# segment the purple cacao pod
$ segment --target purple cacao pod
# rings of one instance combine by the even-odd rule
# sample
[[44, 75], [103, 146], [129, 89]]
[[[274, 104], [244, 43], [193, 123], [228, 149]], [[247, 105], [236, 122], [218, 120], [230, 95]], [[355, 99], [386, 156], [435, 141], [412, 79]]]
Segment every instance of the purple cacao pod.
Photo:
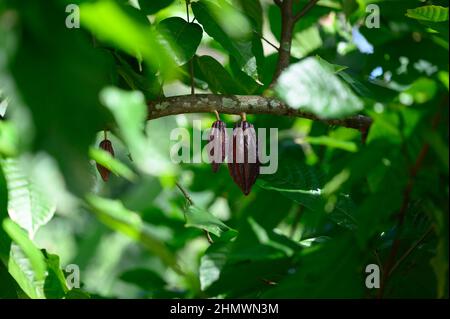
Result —
[[[104, 150], [111, 154], [114, 158], [114, 152], [111, 141], [107, 139], [105, 139], [99, 143], [99, 148]], [[106, 182], [109, 180], [110, 172], [108, 169], [101, 165], [97, 163], [96, 165], [101, 177], [105, 183]]]
[[228, 166], [231, 177], [243, 192], [246, 196], [249, 194], [259, 174], [260, 165], [258, 157], [257, 138], [255, 130], [252, 124], [251, 124], [246, 121], [241, 121], [236, 124], [233, 130], [232, 146], [230, 144], [230, 153], [228, 157]]
[[216, 173], [220, 166], [220, 164], [224, 162], [226, 155], [226, 145], [227, 141], [226, 132], [226, 124], [219, 120], [218, 120], [213, 123], [209, 138], [212, 147], [209, 153], [213, 172]]

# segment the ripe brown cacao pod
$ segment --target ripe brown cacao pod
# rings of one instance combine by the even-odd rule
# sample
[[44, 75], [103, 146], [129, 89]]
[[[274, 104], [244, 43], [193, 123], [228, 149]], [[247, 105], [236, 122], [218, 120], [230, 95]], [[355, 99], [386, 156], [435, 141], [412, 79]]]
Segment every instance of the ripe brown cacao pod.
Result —
[[209, 153], [210, 158], [213, 172], [216, 173], [220, 166], [220, 164], [224, 162], [226, 155], [226, 145], [227, 141], [226, 130], [226, 124], [219, 120], [218, 120], [213, 123], [209, 138], [210, 143], [212, 143], [212, 147]]
[[[99, 143], [99, 148], [104, 150], [111, 154], [114, 158], [114, 152], [111, 141], [107, 139], [105, 139]], [[104, 182], [107, 182], [109, 178], [111, 172], [108, 169], [101, 165], [97, 163], [96, 165], [99, 172]]]
[[258, 157], [257, 138], [255, 130], [252, 124], [251, 124], [246, 121], [242, 121], [235, 124], [233, 131], [232, 145], [230, 145], [230, 153], [228, 157], [228, 166], [231, 177], [243, 192], [246, 196], [249, 194], [259, 174], [260, 165]]

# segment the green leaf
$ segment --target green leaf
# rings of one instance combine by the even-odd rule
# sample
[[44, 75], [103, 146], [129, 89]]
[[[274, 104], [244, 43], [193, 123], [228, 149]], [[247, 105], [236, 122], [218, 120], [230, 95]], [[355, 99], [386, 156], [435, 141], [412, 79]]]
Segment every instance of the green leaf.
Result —
[[238, 90], [238, 87], [234, 80], [231, 76], [219, 62], [213, 58], [209, 56], [203, 56], [195, 58], [196, 69], [200, 71], [201, 75], [208, 84], [208, 88], [214, 93], [231, 94], [236, 94]]
[[1, 261], [0, 263], [0, 283], [1, 281], [0, 290], [0, 299], [17, 299], [18, 295], [16, 291], [16, 287], [17, 285], [13, 277], [9, 274], [7, 269]]
[[293, 247], [292, 243], [287, 240], [283, 241], [283, 237], [276, 234], [272, 234], [268, 232], [252, 218], [248, 218], [248, 222], [259, 243], [266, 246], [270, 247], [282, 252], [285, 256], [291, 257], [299, 246], [295, 246]]
[[80, 13], [82, 25], [88, 28], [100, 39], [109, 42], [133, 56], [141, 56], [151, 66], [155, 68], [160, 68], [164, 75], [173, 76], [175, 71], [174, 67], [176, 66], [170, 54], [157, 40], [157, 33], [148, 25], [144, 25], [136, 21], [133, 16], [128, 14], [121, 6], [112, 1], [103, 0], [93, 3], [87, 2], [80, 5]]
[[[3, 165], [1, 160], [0, 162], [0, 223], [2, 223], [4, 219], [8, 218], [8, 192], [6, 179], [3, 170]], [[6, 266], [8, 261], [11, 242], [11, 238], [7, 235], [2, 227], [0, 227], [0, 265], [2, 261]]]
[[406, 90], [400, 94], [400, 101], [402, 101], [402, 98], [409, 98], [410, 96], [415, 103], [422, 104], [432, 100], [437, 92], [437, 84], [434, 80], [427, 78], [419, 78]]
[[73, 288], [67, 292], [64, 298], [67, 299], [90, 299], [91, 297], [88, 293], [82, 290], [77, 288]]
[[323, 145], [331, 148], [335, 148], [344, 150], [350, 152], [355, 152], [359, 151], [357, 146], [354, 142], [348, 141], [343, 140], [327, 136], [323, 136], [317, 137], [308, 136], [306, 139], [306, 143], [307, 142], [314, 145]]
[[[46, 152], [55, 158], [71, 191], [79, 194], [85, 192], [91, 182], [87, 151], [98, 130], [103, 126], [106, 115], [98, 100], [98, 93], [102, 87], [111, 82], [115, 75], [112, 57], [104, 51], [93, 48], [92, 39], [84, 30], [67, 28], [63, 25], [67, 15], [59, 1], [49, 1], [45, 8], [36, 3], [14, 2], [12, 9], [17, 15], [17, 23], [11, 24], [9, 29], [2, 23], [0, 35], [7, 34], [9, 38], [8, 43], [16, 43], [8, 46], [0, 45], [0, 54], [6, 58], [0, 67], [0, 75], [3, 84], [6, 75], [7, 82], [12, 84], [5, 87], [5, 94], [10, 97], [8, 110], [21, 110], [17, 128], [25, 140], [34, 142], [32, 147]], [[33, 130], [23, 130], [23, 124], [27, 122], [28, 116], [32, 121]], [[9, 52], [3, 50], [15, 48]], [[52, 37], [47, 36], [51, 33]]]
[[117, 71], [120, 77], [121, 76], [128, 86], [130, 88], [133, 90], [140, 90], [146, 96], [147, 100], [154, 99], [160, 96], [162, 91], [161, 85], [157, 77], [153, 72], [149, 72], [146, 74], [142, 74], [133, 69], [129, 62], [123, 58], [120, 54], [116, 53], [115, 56], [118, 61], [117, 67]]
[[255, 28], [258, 33], [262, 33], [263, 23], [263, 9], [260, 0], [238, 0], [239, 3], [243, 11], [251, 20]]
[[49, 253], [44, 250], [43, 252], [45, 259], [47, 267], [47, 274], [45, 280], [44, 287], [44, 291], [46, 298], [51, 299], [59, 299], [64, 298], [68, 290], [65, 277], [60, 265], [60, 260], [59, 256]]
[[291, 108], [311, 112], [321, 118], [338, 118], [351, 115], [363, 109], [363, 103], [340, 78], [313, 58], [307, 58], [298, 63], [291, 66], [281, 75], [276, 85], [275, 89], [280, 98], [288, 104]]
[[230, 251], [230, 245], [226, 242], [220, 241], [216, 242], [209, 247], [201, 258], [199, 273], [200, 284], [203, 291], [210, 287], [213, 283], [219, 279], [220, 273], [222, 269], [226, 263], [228, 255]]
[[[217, 17], [220, 13], [225, 14], [222, 10], [224, 10], [224, 8], [211, 1], [203, 1], [192, 3], [192, 9], [197, 19], [202, 25], [205, 31], [209, 35], [222, 45], [222, 47], [230, 53], [243, 71], [254, 79], [258, 78], [257, 58], [255, 56], [256, 47], [253, 43], [254, 36], [251, 31], [246, 34], [244, 32], [239, 34], [239, 36], [228, 33], [223, 29], [223, 25], [218, 21]], [[227, 21], [227, 24], [233, 25], [233, 21]]]
[[[298, 258], [298, 264], [292, 268], [291, 274], [287, 276], [272, 289], [269, 290], [261, 297], [266, 298], [362, 298], [364, 290], [364, 282], [361, 278], [361, 268], [358, 248], [354, 246], [352, 241], [348, 238], [344, 238], [327, 241], [302, 250]], [[352, 249], [348, 249], [351, 245]]]
[[232, 229], [226, 225], [220, 220], [205, 210], [202, 209], [195, 206], [191, 205], [185, 214], [186, 218], [186, 227], [193, 227], [205, 230], [219, 237], [223, 234], [221, 233], [228, 231]]
[[291, 55], [296, 58], [300, 59], [307, 56], [323, 46], [323, 42], [319, 32], [319, 28], [316, 26], [312, 26], [306, 29], [295, 33], [293, 37], [292, 44]]
[[129, 270], [121, 274], [119, 278], [124, 281], [128, 283], [133, 284], [147, 291], [154, 291], [158, 290], [163, 289], [166, 284], [165, 280], [164, 280], [155, 272], [148, 269], [142, 268], [137, 268], [135, 269]]
[[129, 148], [133, 160], [137, 165], [140, 170], [146, 173], [158, 176], [173, 174], [176, 168], [170, 160], [169, 156], [170, 132], [171, 126], [167, 125], [169, 120], [154, 120], [147, 124], [147, 136], [143, 134], [147, 118], [147, 108], [143, 94], [137, 91], [128, 92], [115, 88], [111, 87], [103, 90], [100, 96], [103, 103], [112, 112], [120, 130], [118, 134]]
[[167, 46], [168, 50], [174, 54], [174, 59], [178, 65], [182, 65], [188, 62], [195, 54], [201, 42], [203, 31], [199, 24], [193, 23], [189, 23], [183, 19], [178, 17], [172, 17], [161, 21], [158, 25], [158, 29], [161, 35], [160, 39], [161, 45]]
[[9, 271], [21, 288], [30, 298], [37, 299], [45, 298], [44, 289], [44, 283], [46, 275], [46, 265], [44, 256], [40, 250], [36, 248], [32, 241], [28, 238], [27, 234], [15, 223], [9, 219], [5, 219], [3, 222], [3, 228], [10, 237], [15, 243], [11, 246], [11, 250], [8, 267]]
[[349, 68], [346, 66], [341, 65], [333, 64], [327, 61], [318, 55], [315, 56], [315, 57], [319, 63], [321, 63], [324, 67], [329, 69], [330, 70], [335, 73], [340, 73], [340, 72], [345, 70]]
[[16, 156], [18, 152], [18, 144], [19, 138], [17, 130], [14, 124], [9, 122], [4, 121], [0, 121], [0, 155], [10, 156], [8, 157]]
[[435, 22], [441, 22], [448, 21], [449, 17], [449, 12], [448, 7], [437, 6], [433, 5], [427, 5], [429, 6], [424, 6], [413, 9], [408, 9], [406, 15], [407, 17], [419, 20]]
[[101, 149], [93, 148], [91, 147], [89, 151], [90, 157], [97, 163], [101, 165], [117, 175], [123, 177], [132, 182], [137, 179], [137, 175], [129, 168], [125, 164], [121, 163], [118, 159], [114, 158], [110, 153], [105, 151]]
[[139, 5], [141, 10], [147, 15], [151, 15], [156, 13], [161, 10], [171, 5], [174, 1], [175, 0], [138, 0]]
[[28, 232], [29, 237], [33, 238], [38, 229], [49, 222], [55, 213], [56, 207], [55, 202], [45, 193], [42, 190], [34, 181], [30, 179], [24, 170], [24, 165], [17, 160], [11, 159], [2, 160], [2, 165], [8, 186], [8, 212], [11, 219]]
[[94, 212], [99, 220], [107, 226], [126, 235], [136, 241], [140, 242], [143, 246], [156, 255], [168, 266], [178, 273], [182, 273], [177, 263], [176, 257], [172, 253], [160, 239], [156, 235], [148, 225], [144, 223], [138, 214], [125, 208], [121, 202], [112, 200], [104, 199], [90, 194], [86, 199], [93, 212]]

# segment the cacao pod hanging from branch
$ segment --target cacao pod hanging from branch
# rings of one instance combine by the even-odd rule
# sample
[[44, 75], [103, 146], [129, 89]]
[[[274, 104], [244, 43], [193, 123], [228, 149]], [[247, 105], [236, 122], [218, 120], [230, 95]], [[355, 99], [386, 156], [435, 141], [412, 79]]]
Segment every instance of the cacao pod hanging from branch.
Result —
[[233, 130], [233, 136], [230, 140], [232, 143], [229, 148], [228, 161], [228, 166], [231, 177], [243, 192], [246, 196], [249, 194], [259, 174], [260, 165], [258, 157], [257, 138], [253, 125], [246, 121], [244, 116], [243, 120], [237, 123], [236, 124]]
[[[109, 153], [114, 157], [114, 152], [111, 141], [105, 137], [104, 140], [100, 142], [99, 147], [101, 149]], [[110, 174], [110, 170], [101, 165], [97, 163], [96, 165], [101, 177], [104, 182], [108, 182]]]

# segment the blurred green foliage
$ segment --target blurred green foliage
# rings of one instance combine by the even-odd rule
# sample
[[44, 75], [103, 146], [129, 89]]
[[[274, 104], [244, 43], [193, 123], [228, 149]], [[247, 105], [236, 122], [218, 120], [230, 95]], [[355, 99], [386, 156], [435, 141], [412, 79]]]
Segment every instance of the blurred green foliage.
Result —
[[[273, 93], [293, 108], [301, 108], [327, 119], [362, 113], [374, 119], [364, 144], [358, 131], [303, 119], [265, 115], [247, 115], [255, 127], [279, 128], [279, 160], [277, 173], [261, 176], [249, 196], [243, 196], [230, 177], [224, 164], [216, 175], [207, 164], [174, 164], [170, 159], [170, 130], [181, 126], [193, 132], [192, 119], [202, 119], [203, 129], [213, 122], [213, 115], [179, 115], [148, 121], [146, 101], [190, 93], [191, 83], [197, 91], [224, 94], [267, 94], [276, 65], [281, 26], [280, 9], [270, 0], [188, 1], [188, 14], [185, 0], [75, 0], [19, 1], [3, 0], [0, 9], [0, 298], [376, 298], [381, 291], [365, 287], [366, 265], [375, 263], [382, 267], [383, 298], [448, 298], [448, 175], [449, 169], [448, 150], [448, 0], [322, 0], [294, 26], [291, 67], [283, 74]], [[106, 129], [116, 153], [115, 158], [96, 148]], [[380, 11], [379, 28], [368, 28], [369, 4], [375, 4]], [[96, 161], [112, 171], [111, 179], [104, 184], [95, 168]], [[66, 21], [80, 13], [81, 28], [67, 28]], [[80, 286], [71, 287], [74, 266], [79, 269]], [[386, 272], [393, 245], [399, 252]], [[294, 13], [299, 12], [308, 1], [295, 1]], [[221, 116], [231, 128], [236, 116]], [[69, 3], [77, 3], [79, 11], [67, 10]]]

